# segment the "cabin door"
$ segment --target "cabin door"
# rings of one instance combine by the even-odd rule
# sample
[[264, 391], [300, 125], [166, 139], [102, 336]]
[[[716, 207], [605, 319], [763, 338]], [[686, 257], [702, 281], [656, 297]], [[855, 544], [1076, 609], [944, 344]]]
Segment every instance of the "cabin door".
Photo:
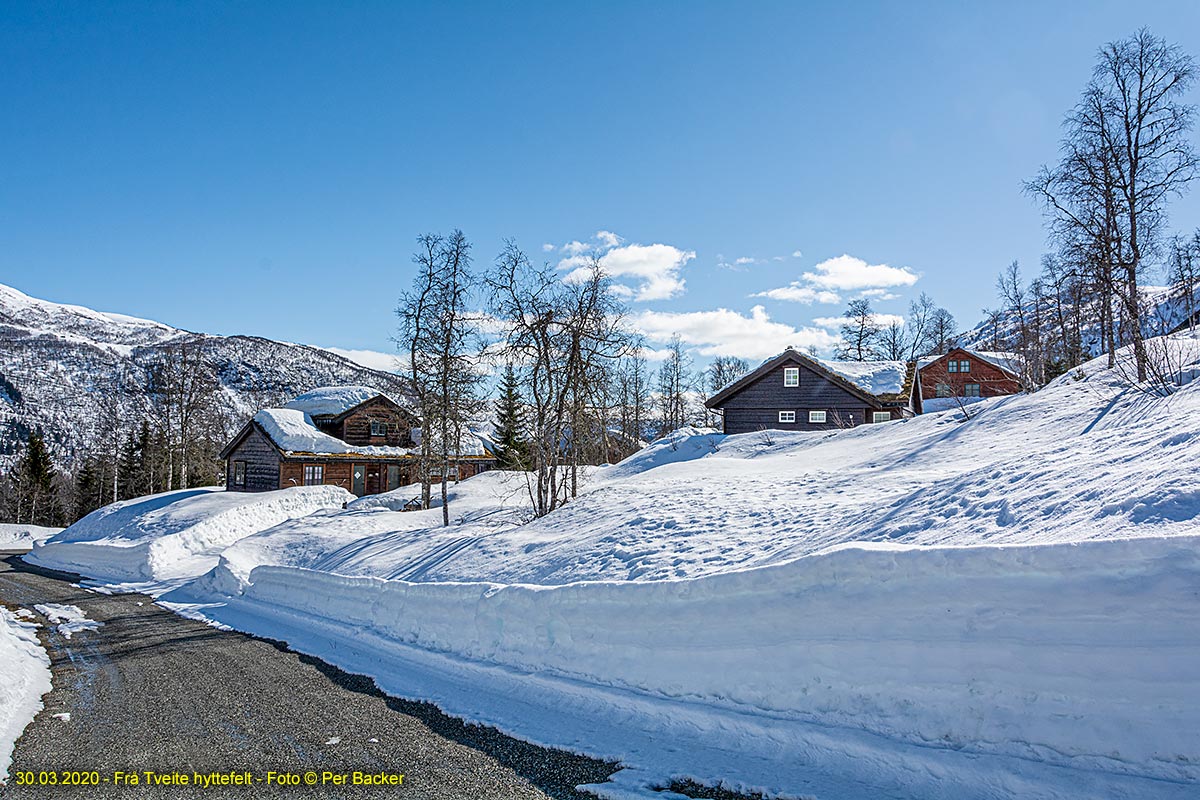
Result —
[[399, 487], [401, 482], [401, 471], [399, 465], [387, 465], [387, 483], [386, 485], [387, 491], [391, 491]]
[[352, 467], [352, 493], [360, 497], [365, 495], [365, 466], [361, 464], [354, 464]]

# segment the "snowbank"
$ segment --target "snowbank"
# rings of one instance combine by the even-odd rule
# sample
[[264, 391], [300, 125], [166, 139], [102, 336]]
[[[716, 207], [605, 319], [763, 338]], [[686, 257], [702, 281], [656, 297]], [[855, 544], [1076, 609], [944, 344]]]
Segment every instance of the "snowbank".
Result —
[[30, 525], [5, 523], [0, 525], [0, 550], [30, 550], [35, 544], [43, 542], [64, 529], [55, 527], [47, 527]]
[[42, 708], [41, 696], [51, 689], [50, 659], [40, 644], [36, 634], [37, 624], [30, 621], [32, 614], [24, 609], [13, 612], [0, 605], [0, 674], [3, 678], [0, 682], [0, 784], [6, 779], [14, 744], [29, 723]]
[[[577, 691], [605, 692], [608, 719], [594, 721], [600, 727], [632, 726], [642, 696], [728, 713], [792, 721], [790, 739], [724, 741], [754, 765], [774, 752], [801, 752], [811, 724], [863, 732], [919, 749], [938, 748], [1164, 781], [1200, 782], [1200, 568], [1200, 535], [1064, 545], [956, 548], [846, 547], [776, 566], [680, 581], [641, 583], [588, 583], [549, 587], [479, 583], [431, 584], [352, 577], [289, 567], [256, 567], [242, 590], [224, 598], [233, 617], [214, 607], [214, 618], [242, 626], [260, 609], [256, 632], [270, 634], [270, 615], [285, 610], [292, 625], [338, 627], [346, 641], [367, 647], [375, 639], [570, 682]], [[700, 769], [664, 739], [660, 751], [639, 756], [657, 761], [630, 765], [660, 775]], [[774, 791], [796, 791], [753, 772], [721, 777], [766, 783]], [[515, 732], [538, 741], [553, 739], [553, 731], [520, 729]], [[903, 748], [890, 754], [902, 772]]]
[[112, 504], [93, 512], [44, 543], [35, 546], [25, 560], [45, 567], [82, 573], [93, 579], [120, 582], [148, 582], [177, 580], [201, 575], [216, 565], [220, 552], [237, 540], [290, 519], [305, 516], [321, 509], [339, 508], [354, 496], [337, 486], [297, 487], [262, 493], [227, 492], [218, 488], [180, 490]]

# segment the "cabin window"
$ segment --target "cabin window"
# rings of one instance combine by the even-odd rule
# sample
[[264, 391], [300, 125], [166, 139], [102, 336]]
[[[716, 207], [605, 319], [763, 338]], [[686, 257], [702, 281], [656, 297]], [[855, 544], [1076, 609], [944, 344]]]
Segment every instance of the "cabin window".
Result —
[[387, 426], [386, 422], [371, 419], [370, 422], [370, 436], [386, 436], [387, 432]]
[[324, 481], [324, 469], [323, 465], [304, 465], [304, 485], [308, 486], [319, 485], [323, 485]]
[[784, 369], [784, 387], [799, 387], [799, 368], [790, 367]]
[[940, 398], [952, 397], [952, 390], [950, 385], [946, 383], [936, 383], [936, 396]]
[[778, 421], [781, 423], [794, 423], [796, 420], [796, 411], [778, 411]]
[[[440, 465], [435, 465], [430, 468], [430, 478], [440, 478], [442, 475], [442, 469]], [[452, 465], [447, 468], [446, 476], [449, 478], [457, 478], [458, 472], [458, 468], [456, 465]]]
[[827, 412], [823, 410], [818, 411], [816, 410], [808, 411], [808, 423], [825, 423], [827, 420]]
[[236, 486], [244, 486], [246, 479], [246, 461], [233, 461], [233, 484]]
[[950, 373], [958, 373], [958, 360], [949, 360], [947, 363], [947, 371]]
[[872, 423], [881, 423], [890, 421], [892, 418], [890, 412], [884, 411], [874, 411], [872, 414]]
[[968, 383], [964, 385], [964, 396], [969, 397], [980, 397], [980, 384], [974, 383]]
[[964, 373], [969, 373], [971, 370], [971, 362], [968, 360], [960, 360], [959, 363], [959, 372]]

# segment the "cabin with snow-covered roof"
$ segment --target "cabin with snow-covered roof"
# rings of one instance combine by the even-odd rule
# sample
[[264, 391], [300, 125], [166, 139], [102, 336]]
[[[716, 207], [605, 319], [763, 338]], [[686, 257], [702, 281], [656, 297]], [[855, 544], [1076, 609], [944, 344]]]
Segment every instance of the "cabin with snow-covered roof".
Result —
[[918, 362], [924, 404], [931, 410], [943, 410], [964, 401], [971, 402], [984, 398], [1016, 394], [1022, 390], [1020, 377], [1023, 370], [1023, 360], [1019, 354], [1003, 352], [975, 351], [955, 346], [944, 354], [922, 357]]
[[724, 433], [743, 433], [769, 429], [792, 430], [816, 430], [853, 427], [861, 424], [885, 422], [922, 413], [920, 379], [915, 363], [898, 361], [864, 362], [827, 361], [814, 358], [790, 348], [764, 362], [759, 367], [720, 390], [706, 401], [705, 406], [722, 413]]
[[[267, 491], [301, 485], [338, 485], [359, 496], [384, 492], [420, 481], [418, 467], [421, 432], [419, 419], [393, 399], [369, 387], [340, 386], [320, 388], [297, 397], [280, 408], [261, 409], [220, 453], [227, 466], [226, 488], [235, 491]], [[460, 434], [448, 477], [459, 480], [494, 467], [497, 459], [474, 433], [464, 429]], [[440, 480], [440, 469], [434, 478]]]

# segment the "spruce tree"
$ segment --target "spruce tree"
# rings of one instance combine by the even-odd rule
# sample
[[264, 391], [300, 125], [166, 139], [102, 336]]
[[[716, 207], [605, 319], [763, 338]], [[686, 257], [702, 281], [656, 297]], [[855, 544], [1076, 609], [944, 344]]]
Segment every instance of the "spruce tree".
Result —
[[14, 470], [17, 494], [16, 507], [16, 522], [44, 526], [58, 526], [64, 519], [55, 486], [56, 473], [41, 434], [35, 431], [30, 433], [27, 441], [26, 450]]
[[102, 504], [101, 497], [101, 477], [96, 468], [95, 459], [87, 458], [82, 463], [76, 475], [75, 484], [75, 497], [74, 520], [81, 519]]
[[523, 437], [524, 422], [518, 383], [512, 364], [507, 364], [500, 388], [500, 397], [496, 406], [497, 415], [495, 440], [499, 450], [497, 456], [500, 468], [504, 469], [521, 470], [528, 468], [527, 445]]

